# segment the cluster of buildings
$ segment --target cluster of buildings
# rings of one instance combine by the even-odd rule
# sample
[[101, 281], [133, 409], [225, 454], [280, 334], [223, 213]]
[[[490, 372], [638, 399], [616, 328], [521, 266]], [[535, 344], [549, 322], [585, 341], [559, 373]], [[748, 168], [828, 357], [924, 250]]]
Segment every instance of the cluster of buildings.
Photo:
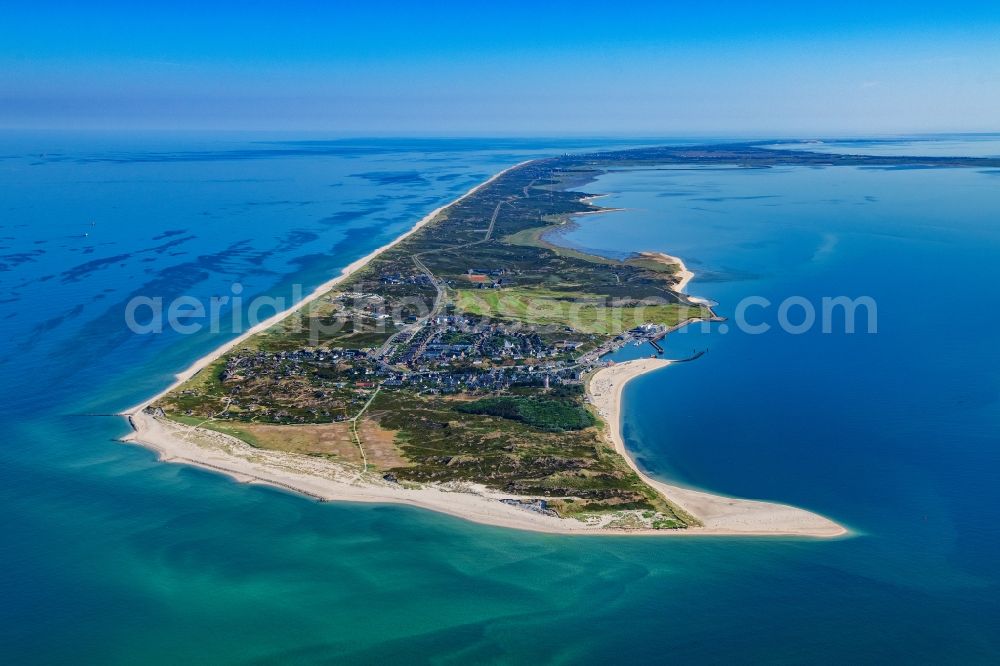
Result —
[[568, 341], [553, 343], [546, 342], [535, 332], [499, 323], [480, 322], [468, 318], [451, 316], [439, 316], [429, 323], [393, 355], [393, 360], [412, 369], [431, 369], [447, 363], [464, 362], [487, 367], [498, 364], [536, 363], [573, 355], [579, 343]]
[[382, 274], [379, 278], [379, 282], [384, 285], [400, 285], [407, 284], [428, 287], [433, 287], [433, 283], [430, 277], [423, 272], [406, 275], [396, 273]]
[[513, 282], [510, 278], [508, 269], [503, 268], [491, 270], [483, 269], [469, 268], [464, 276], [465, 280], [481, 289], [496, 289], [513, 286]]
[[494, 367], [484, 371], [470, 370], [425, 370], [413, 372], [388, 371], [379, 384], [384, 387], [406, 387], [413, 388], [423, 393], [444, 394], [468, 391], [495, 392], [509, 389], [514, 386], [527, 386], [550, 387], [558, 385], [577, 385], [582, 383], [582, 368], [578, 366], [560, 365], [554, 364], [548, 367], [534, 365], [526, 366]]
[[258, 350], [251, 353], [235, 354], [227, 358], [226, 364], [219, 376], [221, 381], [226, 382], [254, 377], [268, 377], [274, 379], [280, 379], [284, 377], [301, 376], [318, 367], [330, 367], [340, 364], [351, 364], [367, 356], [365, 351], [353, 349], [337, 349], [328, 350], [320, 349], [303, 349], [290, 351], [270, 352]]
[[[440, 315], [429, 318], [409, 339], [385, 344], [391, 351], [342, 348], [309, 348], [287, 351], [248, 351], [230, 356], [218, 377], [227, 388], [233, 406], [262, 411], [279, 420], [300, 421], [327, 415], [338, 421], [345, 417], [355, 403], [376, 388], [408, 387], [422, 393], [497, 392], [516, 386], [550, 386], [582, 384], [582, 374], [602, 363], [601, 356], [630, 342], [654, 345], [669, 330], [662, 326], [644, 325], [626, 332], [581, 355], [579, 341], [545, 339], [536, 332], [511, 325], [487, 321], [468, 316]], [[278, 383], [295, 386], [297, 414], [290, 414], [271, 398], [287, 393], [287, 389], [276, 390]], [[368, 297], [364, 294], [347, 294], [343, 297]]]

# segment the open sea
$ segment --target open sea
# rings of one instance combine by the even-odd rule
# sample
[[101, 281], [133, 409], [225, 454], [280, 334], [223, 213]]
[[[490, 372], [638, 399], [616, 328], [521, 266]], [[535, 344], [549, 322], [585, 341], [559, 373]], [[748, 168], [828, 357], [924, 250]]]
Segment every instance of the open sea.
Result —
[[[238, 282], [246, 301], [261, 293], [288, 299], [313, 288], [496, 171], [531, 157], [644, 143], [639, 141], [506, 139], [316, 140], [310, 136], [0, 134], [0, 663], [207, 663], [691, 663], [998, 663], [1000, 657], [1000, 301], [1000, 171], [987, 169], [707, 168], [614, 171], [585, 188], [624, 211], [584, 217], [560, 235], [563, 243], [611, 255], [652, 249], [680, 256], [697, 275], [687, 290], [715, 301], [728, 322], [678, 331], [667, 338], [668, 357], [704, 356], [639, 378], [625, 392], [624, 433], [641, 466], [662, 479], [725, 494], [791, 503], [829, 516], [853, 530], [845, 539], [578, 537], [540, 535], [487, 527], [413, 508], [323, 503], [197, 469], [158, 463], [152, 451], [115, 442], [129, 430], [116, 413], [169, 384], [173, 375], [232, 335], [229, 331], [139, 336], [126, 328], [123, 309], [130, 298], [229, 295]], [[780, 329], [779, 305], [791, 297], [816, 305], [838, 295], [877, 302], [877, 333], [845, 333], [842, 318], [797, 335]], [[981, 136], [823, 145], [834, 152], [1000, 155], [1000, 137]], [[755, 335], [736, 325], [737, 309], [746, 297], [759, 297], [746, 319], [772, 329]], [[616, 358], [647, 355], [652, 349], [627, 347]]]

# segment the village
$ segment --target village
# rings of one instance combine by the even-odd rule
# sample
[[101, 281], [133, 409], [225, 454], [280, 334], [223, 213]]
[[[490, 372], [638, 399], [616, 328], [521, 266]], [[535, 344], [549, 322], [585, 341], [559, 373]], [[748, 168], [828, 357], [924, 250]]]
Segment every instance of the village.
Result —
[[[567, 331], [543, 332], [466, 315], [440, 315], [424, 321], [407, 340], [389, 345], [388, 352], [378, 348], [355, 349], [339, 347], [298, 349], [287, 351], [245, 350], [227, 357], [218, 377], [226, 394], [226, 410], [253, 413], [256, 421], [298, 423], [348, 420], [357, 406], [375, 389], [407, 389], [424, 395], [492, 394], [518, 387], [533, 387], [547, 390], [559, 386], [582, 386], [585, 374], [607, 363], [601, 357], [627, 344], [650, 344], [653, 354], [662, 350], [656, 342], [667, 332], [664, 326], [649, 324], [627, 331], [596, 346]], [[355, 295], [363, 300], [371, 300], [363, 294]]]

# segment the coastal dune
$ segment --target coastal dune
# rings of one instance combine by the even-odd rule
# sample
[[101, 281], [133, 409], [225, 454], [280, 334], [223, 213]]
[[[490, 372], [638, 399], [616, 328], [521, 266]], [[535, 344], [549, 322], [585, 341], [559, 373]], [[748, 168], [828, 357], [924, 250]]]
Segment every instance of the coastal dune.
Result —
[[[406, 505], [426, 509], [486, 525], [555, 534], [691, 536], [700, 535], [772, 535], [827, 537], [844, 535], [847, 531], [829, 520], [794, 507], [723, 497], [668, 485], [640, 474], [646, 482], [700, 521], [703, 527], [662, 530], [607, 528], [610, 517], [588, 522], [551, 516], [500, 501], [516, 498], [473, 483], [429, 484], [408, 488], [348, 465], [306, 455], [257, 449], [225, 433], [183, 425], [141, 410], [128, 416], [133, 432], [122, 440], [139, 444], [156, 451], [160, 461], [193, 466], [224, 474], [241, 483], [268, 485], [299, 493], [317, 500]], [[599, 379], [621, 400], [614, 387], [653, 368], [623, 364], [599, 372], [611, 372]], [[597, 409], [614, 408], [604, 393], [594, 396]], [[625, 453], [631, 467], [636, 465]], [[609, 431], [618, 433], [616, 424]], [[613, 435], [620, 442], [620, 434]]]
[[187, 426], [141, 411], [128, 417], [134, 431], [124, 441], [134, 442], [156, 451], [160, 461], [194, 466], [224, 474], [241, 483], [270, 485], [305, 495], [317, 500], [406, 505], [432, 510], [482, 524], [539, 532], [558, 533], [601, 533], [602, 529], [574, 520], [566, 520], [519, 508], [499, 501], [510, 497], [477, 484], [427, 484], [420, 487], [404, 487], [372, 474], [365, 474], [359, 468], [305, 455], [256, 449], [237, 439], [219, 432]]
[[[340, 275], [316, 288], [310, 295], [292, 307], [264, 321], [194, 362], [163, 391], [123, 412], [134, 432], [122, 439], [155, 450], [162, 461], [190, 465], [223, 473], [240, 482], [265, 484], [297, 492], [322, 501], [343, 501], [411, 505], [488, 525], [558, 534], [649, 535], [769, 535], [829, 537], [844, 535], [847, 530], [828, 519], [794, 507], [764, 502], [729, 498], [666, 484], [646, 476], [627, 453], [620, 431], [620, 412], [623, 387], [633, 378], [669, 365], [669, 360], [645, 359], [605, 367], [592, 376], [588, 385], [589, 400], [606, 422], [609, 441], [646, 483], [702, 523], [697, 527], [658, 530], [609, 527], [613, 517], [594, 517], [583, 520], [561, 518], [516, 502], [535, 499], [513, 497], [474, 483], [410, 484], [405, 486], [347, 464], [300, 454], [257, 449], [234, 437], [213, 430], [182, 425], [148, 409], [155, 402], [233, 348], [316, 299], [384, 252], [435, 219], [449, 204], [430, 212], [405, 234], [345, 268]], [[662, 259], [680, 266], [678, 291], [685, 288], [693, 275], [676, 256], [660, 255]], [[520, 163], [494, 175], [451, 203], [456, 203], [526, 162]]]

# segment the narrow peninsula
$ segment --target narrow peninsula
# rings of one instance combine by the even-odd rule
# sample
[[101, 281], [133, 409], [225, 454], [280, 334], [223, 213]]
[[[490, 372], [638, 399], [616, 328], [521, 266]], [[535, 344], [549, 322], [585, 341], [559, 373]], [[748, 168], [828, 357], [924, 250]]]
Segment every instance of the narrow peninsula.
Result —
[[[619, 411], [623, 388], [632, 377], [668, 366], [658, 341], [684, 324], [718, 318], [707, 302], [683, 293], [692, 274], [673, 256], [644, 252], [618, 260], [561, 247], [547, 235], [579, 214], [604, 212], [582, 188], [608, 168], [689, 165], [765, 168], [776, 165], [918, 167], [998, 166], [997, 160], [847, 156], [741, 146], [658, 147], [533, 160], [507, 169], [427, 217], [399, 239], [353, 264], [290, 310], [264, 322], [195, 363], [169, 389], [126, 412], [135, 432], [127, 438], [156, 449], [163, 460], [211, 468], [243, 481], [276, 485], [324, 500], [410, 504], [493, 525], [565, 534], [738, 534], [830, 537], [845, 534], [844, 527], [808, 511], [778, 504], [721, 497], [666, 484], [646, 476], [628, 455], [620, 434]], [[652, 358], [615, 365], [603, 360], [606, 354], [629, 342], [649, 343]]]

